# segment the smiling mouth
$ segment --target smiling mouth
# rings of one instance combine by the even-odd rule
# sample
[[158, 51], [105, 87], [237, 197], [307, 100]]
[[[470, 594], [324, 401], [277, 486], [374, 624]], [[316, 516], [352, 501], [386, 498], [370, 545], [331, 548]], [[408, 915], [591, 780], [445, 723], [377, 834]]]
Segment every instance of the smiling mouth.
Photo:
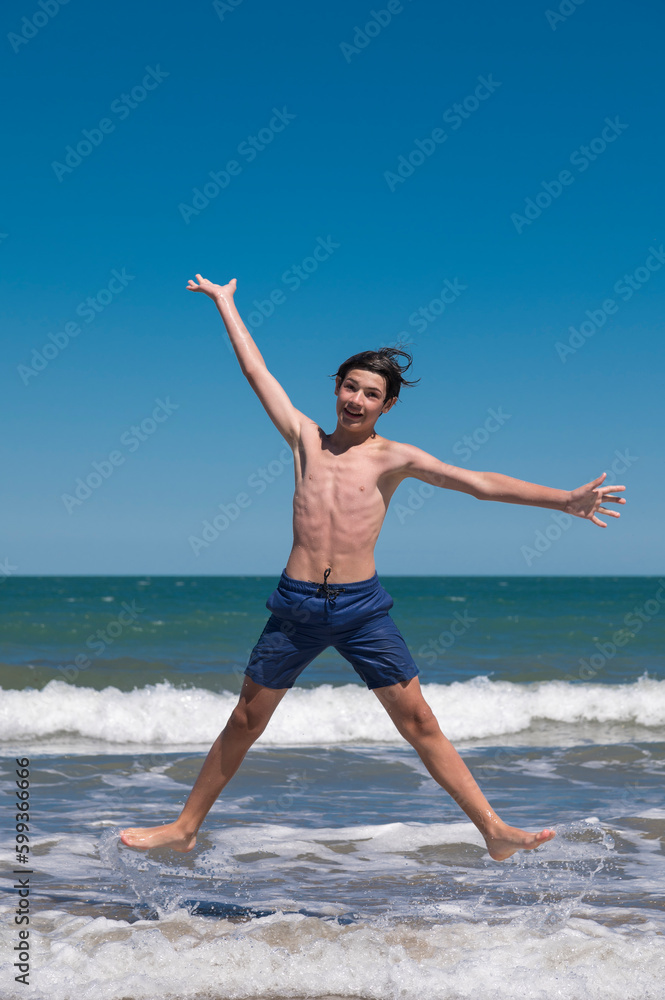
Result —
[[347, 414], [346, 415], [354, 419], [358, 419], [362, 417], [362, 414], [348, 410], [346, 407], [343, 411]]

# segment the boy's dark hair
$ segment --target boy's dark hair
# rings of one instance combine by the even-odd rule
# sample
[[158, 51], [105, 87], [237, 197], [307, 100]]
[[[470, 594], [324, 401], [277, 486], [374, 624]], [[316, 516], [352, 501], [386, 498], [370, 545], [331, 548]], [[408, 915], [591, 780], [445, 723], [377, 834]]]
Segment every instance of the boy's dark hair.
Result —
[[[343, 381], [350, 370], [357, 369], [366, 370], [383, 376], [386, 381], [386, 401], [393, 398], [397, 399], [402, 386], [413, 386], [420, 380], [409, 381], [402, 376], [410, 367], [413, 360], [410, 354], [404, 351], [389, 347], [384, 347], [376, 351], [365, 351], [352, 356], [342, 363], [333, 377]], [[396, 360], [400, 357], [406, 359], [406, 363]]]

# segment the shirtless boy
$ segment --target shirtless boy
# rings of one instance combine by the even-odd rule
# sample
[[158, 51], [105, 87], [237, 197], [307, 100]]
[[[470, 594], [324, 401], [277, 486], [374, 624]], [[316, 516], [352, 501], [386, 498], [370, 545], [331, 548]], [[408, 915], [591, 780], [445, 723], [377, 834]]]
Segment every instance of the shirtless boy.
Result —
[[331, 644], [348, 660], [387, 711], [400, 734], [414, 747], [433, 778], [448, 792], [478, 828], [493, 860], [505, 860], [518, 850], [534, 849], [556, 836], [549, 828], [533, 834], [505, 824], [491, 807], [456, 750], [445, 737], [421, 692], [415, 663], [388, 612], [393, 602], [376, 577], [373, 551], [393, 493], [408, 476], [436, 486], [468, 493], [477, 499], [531, 505], [565, 512], [607, 527], [597, 515], [621, 516], [603, 504], [624, 504], [626, 499], [611, 495], [624, 490], [624, 486], [602, 486], [605, 475], [572, 491], [553, 489], [490, 472], [477, 472], [448, 465], [414, 446], [387, 440], [376, 433], [376, 420], [394, 406], [411, 359], [402, 352], [389, 348], [353, 356], [339, 368], [335, 385], [337, 425], [330, 435], [296, 408], [268, 368], [234, 305], [235, 279], [221, 287], [198, 275], [187, 288], [208, 295], [217, 305], [244, 375], [294, 454], [295, 483], [292, 550], [278, 586], [266, 604], [272, 614], [251, 655], [237, 706], [210, 751], [178, 820], [154, 828], [130, 828], [121, 832], [122, 843], [135, 848], [169, 847], [180, 852], [191, 851], [205, 816], [267, 725], [275, 709], [306, 665]]

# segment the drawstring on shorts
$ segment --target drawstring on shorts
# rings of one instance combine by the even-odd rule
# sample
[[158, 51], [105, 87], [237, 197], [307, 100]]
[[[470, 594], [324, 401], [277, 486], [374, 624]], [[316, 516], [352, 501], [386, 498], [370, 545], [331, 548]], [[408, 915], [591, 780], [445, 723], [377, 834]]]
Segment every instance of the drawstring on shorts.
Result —
[[331, 572], [331, 568], [327, 568], [324, 573], [324, 580], [322, 584], [319, 584], [316, 592], [316, 596], [324, 596], [329, 603], [334, 606], [336, 599], [341, 592], [344, 592], [345, 588], [335, 588], [328, 584], [328, 578]]

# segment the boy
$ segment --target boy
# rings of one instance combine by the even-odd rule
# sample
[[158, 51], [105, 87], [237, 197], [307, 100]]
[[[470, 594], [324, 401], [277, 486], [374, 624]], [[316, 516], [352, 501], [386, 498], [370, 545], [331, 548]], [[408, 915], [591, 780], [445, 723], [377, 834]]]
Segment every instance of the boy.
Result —
[[122, 842], [134, 848], [169, 847], [184, 853], [195, 847], [197, 831], [217, 797], [239, 767], [247, 751], [264, 730], [275, 709], [304, 667], [330, 644], [348, 659], [387, 711], [401, 735], [415, 748], [432, 777], [447, 791], [480, 830], [492, 859], [505, 860], [518, 850], [535, 848], [556, 836], [549, 828], [533, 834], [506, 825], [494, 812], [463, 761], [441, 731], [421, 692], [416, 666], [388, 611], [393, 602], [376, 577], [373, 552], [391, 497], [401, 481], [410, 476], [435, 486], [466, 492], [479, 499], [525, 504], [564, 511], [605, 527], [597, 513], [619, 518], [619, 512], [604, 508], [603, 503], [623, 504], [626, 500], [609, 494], [624, 490], [625, 486], [602, 486], [605, 475], [573, 491], [552, 489], [494, 473], [482, 473], [450, 466], [415, 447], [381, 438], [374, 429], [379, 416], [394, 406], [411, 359], [403, 352], [389, 348], [356, 355], [341, 366], [335, 379], [337, 426], [330, 436], [296, 408], [268, 368], [234, 306], [235, 279], [221, 287], [198, 275], [186, 287], [209, 296], [218, 307], [242, 370], [278, 430], [293, 448], [296, 480], [293, 509], [293, 546], [280, 583], [266, 605], [273, 612], [251, 655], [237, 706], [207, 757], [178, 820], [155, 828], [130, 828], [121, 832]]

